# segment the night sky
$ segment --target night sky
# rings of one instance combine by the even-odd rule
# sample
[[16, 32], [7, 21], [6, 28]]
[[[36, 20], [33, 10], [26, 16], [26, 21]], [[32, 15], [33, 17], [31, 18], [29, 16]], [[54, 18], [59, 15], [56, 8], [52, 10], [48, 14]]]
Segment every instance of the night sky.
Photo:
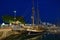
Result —
[[[17, 11], [16, 16], [23, 16], [24, 17], [26, 22], [29, 23], [31, 23], [31, 19], [32, 11], [32, 0], [0, 0], [0, 23], [2, 23], [2, 21], [1, 16], [6, 15], [13, 15], [14, 17], [14, 15], [13, 11], [16, 10]], [[60, 0], [38, 0], [38, 2], [39, 7], [38, 8], [40, 16], [40, 20], [43, 22], [47, 22], [55, 24], [60, 24]], [[37, 6], [37, 1], [36, 3], [37, 0], [35, 0], [34, 3], [35, 8], [35, 12], [36, 12]], [[36, 19], [36, 18], [35, 17], [35, 19]]]

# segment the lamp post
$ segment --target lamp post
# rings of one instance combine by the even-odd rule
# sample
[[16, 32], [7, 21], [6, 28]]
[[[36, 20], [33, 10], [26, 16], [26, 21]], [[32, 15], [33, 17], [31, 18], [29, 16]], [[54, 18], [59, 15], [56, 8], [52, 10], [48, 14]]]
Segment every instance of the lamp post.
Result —
[[16, 11], [12, 11], [14, 12], [14, 21], [16, 18]]

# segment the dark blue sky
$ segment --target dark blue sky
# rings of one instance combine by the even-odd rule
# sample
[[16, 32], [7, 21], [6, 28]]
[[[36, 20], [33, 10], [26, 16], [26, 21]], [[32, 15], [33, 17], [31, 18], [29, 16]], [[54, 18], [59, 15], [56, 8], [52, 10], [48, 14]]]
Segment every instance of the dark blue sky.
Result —
[[[27, 23], [31, 23], [31, 18], [30, 18], [32, 14], [32, 0], [0, 0], [0, 22], [1, 22], [1, 16], [6, 15], [6, 14], [9, 14], [9, 15], [14, 15], [13, 11], [15, 10], [18, 12], [16, 13], [17, 16], [23, 16], [26, 20]], [[38, 0], [38, 5], [40, 6], [38, 8], [39, 8], [39, 14], [40, 14], [40, 17], [42, 22], [43, 21], [44, 22], [56, 23], [56, 24], [60, 24], [60, 0]], [[37, 2], [36, 2], [37, 0], [34, 1], [36, 3], [34, 5], [35, 6], [35, 9], [37, 8]], [[36, 11], [36, 10], [35, 11]]]

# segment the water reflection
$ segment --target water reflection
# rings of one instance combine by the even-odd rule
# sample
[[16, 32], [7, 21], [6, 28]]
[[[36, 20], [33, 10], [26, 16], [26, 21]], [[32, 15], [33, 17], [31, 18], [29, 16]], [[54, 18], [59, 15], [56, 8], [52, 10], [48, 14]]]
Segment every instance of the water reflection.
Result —
[[46, 32], [38, 35], [28, 35], [28, 33], [24, 32], [26, 33], [15, 35], [11, 35], [4, 39], [5, 40], [60, 40], [60, 34], [54, 34]]
[[60, 34], [57, 34], [47, 33], [47, 32], [43, 34], [45, 35], [42, 35], [42, 40], [60, 40]]

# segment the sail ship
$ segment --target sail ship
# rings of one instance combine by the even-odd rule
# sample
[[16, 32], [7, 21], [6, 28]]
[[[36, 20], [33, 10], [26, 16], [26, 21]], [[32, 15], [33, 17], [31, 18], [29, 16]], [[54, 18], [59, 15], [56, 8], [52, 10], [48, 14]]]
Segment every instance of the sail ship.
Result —
[[40, 27], [39, 21], [40, 23], [39, 19], [39, 15], [38, 8], [38, 0], [37, 1], [37, 15], [38, 13], [37, 17], [38, 15], [37, 19], [38, 17], [37, 21], [37, 25], [35, 25], [34, 20], [35, 22], [34, 17], [35, 12], [34, 5], [34, 0], [32, 0], [32, 5], [33, 3], [32, 8], [32, 14], [31, 19], [32, 17], [32, 25], [33, 26], [29, 27], [24, 26], [26, 27], [26, 31], [33, 32], [44, 32], [45, 30], [41, 25]]

